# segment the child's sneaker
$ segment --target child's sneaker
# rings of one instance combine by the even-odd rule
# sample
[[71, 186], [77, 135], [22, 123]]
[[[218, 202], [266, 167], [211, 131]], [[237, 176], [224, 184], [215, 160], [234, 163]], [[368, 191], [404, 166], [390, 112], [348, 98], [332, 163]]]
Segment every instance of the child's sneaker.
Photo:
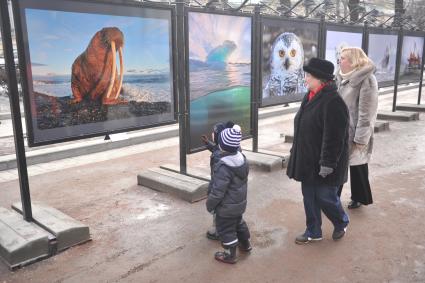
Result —
[[221, 262], [230, 264], [234, 264], [237, 262], [236, 251], [236, 246], [232, 247], [231, 246], [229, 250], [225, 250], [222, 252], [216, 252], [215, 254], [215, 258], [216, 260]]
[[207, 238], [213, 240], [219, 240], [219, 236], [216, 229], [216, 214], [214, 214], [213, 217], [213, 223], [211, 227], [208, 230], [206, 234]]
[[206, 237], [211, 240], [219, 240], [219, 237], [217, 233], [215, 232], [211, 232], [209, 229], [206, 233]]
[[244, 252], [250, 252], [252, 249], [252, 247], [249, 240], [245, 240], [247, 241], [240, 241], [239, 244], [239, 249]]

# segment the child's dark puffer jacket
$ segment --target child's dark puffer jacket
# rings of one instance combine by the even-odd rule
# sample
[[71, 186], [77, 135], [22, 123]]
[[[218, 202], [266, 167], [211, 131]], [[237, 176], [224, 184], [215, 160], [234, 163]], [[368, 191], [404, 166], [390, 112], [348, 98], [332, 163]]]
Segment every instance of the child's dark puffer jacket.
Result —
[[221, 217], [240, 217], [245, 211], [247, 203], [247, 185], [249, 169], [249, 166], [245, 156], [240, 151], [235, 153], [224, 153], [217, 164], [214, 167], [214, 173], [210, 182], [211, 190], [206, 203], [207, 209], [210, 212], [215, 211], [216, 214]]

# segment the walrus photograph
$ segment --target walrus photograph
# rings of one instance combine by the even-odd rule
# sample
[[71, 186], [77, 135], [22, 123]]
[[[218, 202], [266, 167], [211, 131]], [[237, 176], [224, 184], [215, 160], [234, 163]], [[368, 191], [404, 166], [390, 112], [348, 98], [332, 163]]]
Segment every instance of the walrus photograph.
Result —
[[156, 10], [148, 8], [141, 8], [140, 17], [84, 13], [26, 8], [25, 19], [28, 43], [26, 58], [31, 71], [28, 77], [29, 95], [34, 141], [52, 140], [101, 132], [137, 128], [174, 121], [174, 93], [171, 48], [171, 12], [167, 10]]

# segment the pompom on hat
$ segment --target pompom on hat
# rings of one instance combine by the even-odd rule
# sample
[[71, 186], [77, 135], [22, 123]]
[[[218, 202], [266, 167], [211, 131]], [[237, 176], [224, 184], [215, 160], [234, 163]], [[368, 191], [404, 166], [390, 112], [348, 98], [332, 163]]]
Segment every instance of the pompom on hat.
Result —
[[231, 128], [227, 128], [223, 130], [220, 134], [219, 139], [219, 145], [222, 150], [229, 152], [237, 152], [240, 146], [240, 144], [242, 137], [241, 128], [239, 125], [235, 125]]

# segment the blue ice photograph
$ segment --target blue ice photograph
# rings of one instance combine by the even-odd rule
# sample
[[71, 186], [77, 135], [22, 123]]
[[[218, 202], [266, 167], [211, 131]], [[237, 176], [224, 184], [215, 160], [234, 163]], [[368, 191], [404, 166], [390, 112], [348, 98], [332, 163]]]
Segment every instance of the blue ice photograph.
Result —
[[230, 121], [240, 125], [244, 136], [249, 135], [251, 127], [250, 123], [251, 115], [251, 32], [251, 17], [243, 17], [194, 12], [190, 12], [188, 16], [189, 30], [189, 81], [190, 103], [190, 149], [196, 149], [202, 147], [200, 136], [204, 134], [209, 134], [216, 123]]

